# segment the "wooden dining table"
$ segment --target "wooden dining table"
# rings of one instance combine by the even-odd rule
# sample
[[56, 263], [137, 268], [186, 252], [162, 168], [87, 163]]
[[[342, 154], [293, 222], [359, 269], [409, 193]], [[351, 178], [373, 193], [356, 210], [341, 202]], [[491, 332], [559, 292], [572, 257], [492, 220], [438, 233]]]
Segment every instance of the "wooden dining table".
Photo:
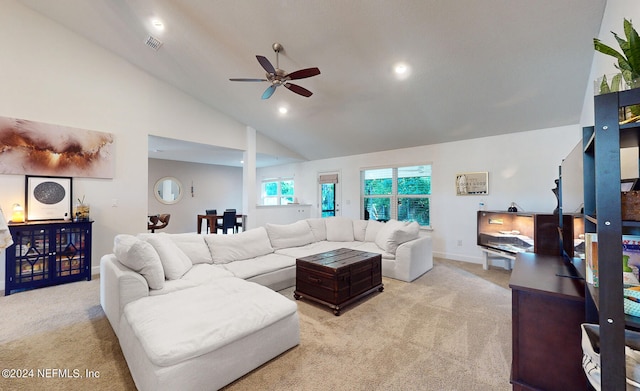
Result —
[[[208, 225], [211, 229], [211, 233], [215, 234], [217, 233], [216, 224], [218, 220], [222, 220], [223, 215], [205, 214], [206, 215], [197, 214], [197, 233], [200, 234], [202, 229], [202, 224], [203, 220], [208, 221]], [[242, 222], [242, 227], [245, 231], [246, 223], [246, 215], [240, 214], [236, 214], [236, 221], [241, 218]]]

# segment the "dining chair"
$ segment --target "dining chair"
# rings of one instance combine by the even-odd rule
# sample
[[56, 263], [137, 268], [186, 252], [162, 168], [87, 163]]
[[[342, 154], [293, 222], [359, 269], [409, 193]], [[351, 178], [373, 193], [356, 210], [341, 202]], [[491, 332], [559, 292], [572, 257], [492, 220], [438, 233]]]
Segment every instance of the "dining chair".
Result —
[[[217, 210], [215, 209], [209, 209], [211, 210], [206, 210], [205, 213], [207, 215], [217, 215]], [[208, 218], [206, 221], [206, 231], [207, 233], [211, 233], [212, 226], [211, 228]]]
[[155, 230], [164, 228], [168, 225], [170, 218], [170, 214], [159, 214], [161, 215], [157, 215], [149, 216], [148, 229], [151, 230], [151, 233], [155, 233]]
[[241, 219], [239, 222], [236, 217], [235, 224], [235, 232], [237, 233], [239, 232], [239, 228], [242, 228], [243, 232], [244, 230], [243, 224]]
[[[244, 232], [242, 221], [238, 221], [236, 220], [234, 227], [235, 232], [237, 233], [239, 232], [239, 228], [242, 227]], [[225, 212], [234, 212], [237, 216], [237, 210], [235, 209], [226, 209]]]
[[216, 224], [216, 232], [218, 229], [222, 229], [224, 235], [228, 233], [228, 229], [232, 229], [234, 233], [235, 232], [236, 218], [236, 212], [226, 211], [223, 214], [222, 224]]

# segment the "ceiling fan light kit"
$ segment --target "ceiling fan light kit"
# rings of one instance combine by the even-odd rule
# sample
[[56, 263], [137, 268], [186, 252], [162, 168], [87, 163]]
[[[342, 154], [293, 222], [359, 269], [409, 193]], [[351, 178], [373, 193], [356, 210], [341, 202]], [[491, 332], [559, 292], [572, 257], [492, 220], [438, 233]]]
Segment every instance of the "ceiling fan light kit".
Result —
[[312, 77], [320, 74], [320, 70], [316, 67], [303, 69], [290, 73], [279, 68], [279, 53], [283, 50], [283, 46], [279, 43], [275, 43], [271, 46], [276, 54], [276, 67], [265, 57], [260, 55], [256, 55], [257, 60], [266, 72], [266, 79], [246, 78], [230, 78], [230, 81], [255, 82], [268, 82], [272, 84], [266, 89], [262, 95], [262, 99], [266, 99], [270, 98], [279, 86], [283, 86], [295, 93], [305, 97], [309, 97], [314, 93], [296, 84], [290, 83], [290, 80], [295, 80]]

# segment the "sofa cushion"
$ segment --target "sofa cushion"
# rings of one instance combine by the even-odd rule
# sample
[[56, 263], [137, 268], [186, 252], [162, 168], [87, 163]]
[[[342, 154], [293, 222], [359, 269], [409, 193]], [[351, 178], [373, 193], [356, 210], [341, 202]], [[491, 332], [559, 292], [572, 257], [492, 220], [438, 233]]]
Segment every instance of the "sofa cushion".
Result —
[[151, 289], [163, 289], [165, 278], [163, 267], [159, 255], [150, 244], [131, 235], [119, 234], [114, 239], [114, 254], [122, 264], [142, 275]]
[[181, 279], [182, 280], [190, 281], [200, 285], [211, 282], [219, 278], [230, 277], [234, 277], [233, 273], [232, 273], [224, 268], [223, 265], [203, 264], [197, 264], [192, 267]]
[[385, 223], [379, 221], [373, 220], [368, 220], [368, 222], [365, 235], [365, 241], [368, 242], [375, 242], [376, 237], [378, 233], [384, 226]]
[[375, 243], [383, 250], [391, 254], [395, 254], [397, 247], [403, 243], [417, 238], [419, 234], [419, 224], [415, 222], [410, 223], [398, 221], [393, 219], [385, 223], [376, 236]]
[[223, 266], [236, 277], [244, 279], [248, 279], [255, 276], [265, 274], [289, 267], [294, 267], [296, 263], [295, 258], [280, 254], [273, 253], [262, 256], [237, 262], [228, 263]]
[[264, 227], [259, 227], [254, 229], [250, 229], [237, 234], [215, 234], [205, 235], [205, 241], [209, 248], [212, 255], [213, 263], [218, 264], [224, 264], [235, 261], [253, 258], [259, 256], [268, 254], [274, 251], [266, 231]]
[[326, 219], [327, 237], [327, 241], [333, 241], [346, 242], [354, 240], [354, 234], [353, 223], [351, 219], [343, 217], [331, 217]]
[[395, 260], [396, 258], [395, 254], [391, 254], [381, 249], [373, 242], [362, 242], [364, 243], [359, 243], [351, 248], [355, 250], [364, 251], [368, 252], [381, 254], [383, 260], [384, 259], [391, 260]]
[[231, 277], [233, 278], [220, 278], [211, 283], [179, 291], [166, 295], [145, 297], [127, 304], [124, 309], [124, 320], [129, 324], [150, 362], [155, 366], [164, 367], [181, 364], [190, 359], [201, 356], [238, 340], [296, 313], [297, 307], [295, 302], [264, 286]]
[[172, 280], [181, 278], [192, 266], [191, 259], [170, 239], [168, 234], [160, 233], [147, 237], [147, 242], [151, 244], [158, 254], [163, 267], [166, 279]]
[[322, 218], [310, 218], [306, 220], [309, 225], [314, 236], [316, 242], [326, 240], [327, 238], [327, 234], [325, 222], [326, 219]]
[[271, 224], [267, 223], [266, 228], [271, 244], [274, 249], [286, 248], [302, 246], [314, 242], [315, 238], [307, 221], [303, 220], [300, 220], [295, 223], [284, 225]]
[[286, 248], [276, 250], [276, 254], [286, 255], [291, 257], [295, 259], [317, 254], [324, 252], [329, 251], [335, 250], [341, 248], [349, 248], [356, 242], [336, 242], [323, 241], [311, 243], [307, 245], [298, 247]]
[[192, 288], [201, 285], [196, 282], [188, 280], [182, 279], [170, 280], [165, 280], [164, 284], [162, 289], [157, 289], [149, 290], [149, 296], [158, 296], [167, 294], [182, 290]]
[[208, 263], [212, 263], [212, 257], [208, 247], [202, 235], [194, 233], [184, 233], [182, 234], [169, 234], [170, 239], [187, 255], [193, 264]]
[[366, 235], [366, 231], [368, 224], [369, 220], [353, 220], [353, 227], [354, 239], [357, 241], [361, 241], [361, 242], [365, 241]]

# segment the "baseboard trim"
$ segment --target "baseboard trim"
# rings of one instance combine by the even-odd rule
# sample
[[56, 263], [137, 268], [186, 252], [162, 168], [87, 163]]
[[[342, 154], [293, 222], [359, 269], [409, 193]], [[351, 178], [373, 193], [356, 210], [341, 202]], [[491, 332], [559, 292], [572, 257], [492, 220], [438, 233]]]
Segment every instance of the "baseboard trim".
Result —
[[449, 259], [450, 260], [460, 261], [472, 263], [483, 264], [483, 259], [482, 257], [463, 255], [465, 254], [460, 254], [440, 252], [433, 251], [433, 257]]
[[[476, 264], [484, 264], [484, 257], [468, 256], [468, 255], [437, 252], [433, 251], [433, 257], [441, 258], [458, 261], [466, 262]], [[511, 264], [509, 259], [496, 257], [489, 258], [489, 265], [492, 266], [502, 267], [506, 269], [511, 269]]]

